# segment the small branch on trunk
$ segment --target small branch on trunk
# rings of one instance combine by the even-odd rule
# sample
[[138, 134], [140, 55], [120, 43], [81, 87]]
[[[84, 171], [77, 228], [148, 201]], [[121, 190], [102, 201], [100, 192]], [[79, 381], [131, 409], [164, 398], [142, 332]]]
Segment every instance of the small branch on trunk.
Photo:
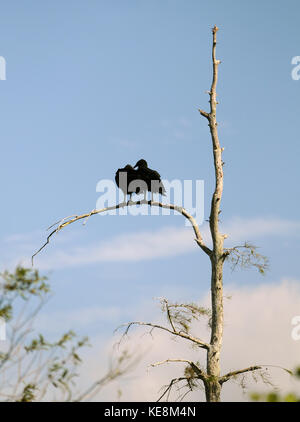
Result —
[[206, 112], [200, 109], [197, 111], [199, 111], [201, 115], [209, 120], [209, 113]]

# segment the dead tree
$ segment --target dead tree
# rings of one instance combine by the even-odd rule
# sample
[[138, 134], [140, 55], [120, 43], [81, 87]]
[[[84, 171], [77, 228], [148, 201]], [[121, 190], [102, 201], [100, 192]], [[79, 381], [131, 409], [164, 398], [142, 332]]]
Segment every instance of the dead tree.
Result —
[[[267, 365], [255, 365], [242, 369], [230, 372], [222, 375], [220, 368], [220, 358], [223, 334], [223, 266], [226, 259], [230, 258], [234, 266], [240, 263], [246, 266], [256, 266], [261, 273], [268, 267], [266, 258], [256, 253], [253, 245], [246, 244], [229, 248], [224, 248], [224, 241], [228, 236], [219, 231], [219, 218], [221, 202], [223, 191], [223, 168], [222, 153], [224, 149], [220, 145], [216, 115], [217, 105], [217, 95], [218, 69], [221, 62], [216, 57], [216, 51], [218, 27], [214, 26], [212, 33], [213, 38], [212, 47], [212, 65], [213, 71], [212, 82], [209, 94], [210, 111], [199, 110], [200, 114], [207, 120], [211, 136], [215, 178], [215, 186], [211, 201], [209, 224], [212, 242], [212, 248], [208, 247], [203, 240], [199, 227], [196, 221], [184, 208], [171, 204], [144, 200], [136, 202], [122, 203], [80, 215], [71, 216], [61, 220], [51, 227], [55, 227], [48, 237], [45, 243], [33, 256], [40, 252], [49, 242], [51, 237], [65, 227], [79, 220], [86, 220], [91, 216], [111, 210], [141, 204], [175, 210], [189, 220], [193, 228], [196, 242], [201, 249], [210, 259], [211, 267], [211, 310], [205, 310], [193, 304], [170, 304], [167, 300], [163, 299], [164, 310], [167, 315], [169, 325], [167, 327], [149, 322], [131, 322], [126, 325], [125, 335], [133, 325], [147, 326], [151, 330], [158, 329], [189, 342], [206, 351], [206, 369], [202, 368], [198, 362], [192, 362], [187, 359], [169, 359], [153, 364], [155, 366], [167, 363], [181, 362], [186, 363], [185, 376], [172, 380], [159, 399], [163, 398], [169, 393], [173, 386], [184, 381], [189, 391], [194, 390], [196, 381], [201, 381], [204, 386], [207, 402], [220, 402], [222, 385], [226, 382], [241, 375], [257, 371], [264, 377], [262, 370]], [[190, 334], [189, 327], [191, 320], [208, 313], [210, 318], [209, 324], [211, 331], [210, 340], [206, 342]], [[176, 308], [176, 314], [172, 313]], [[181, 312], [177, 312], [180, 307]]]

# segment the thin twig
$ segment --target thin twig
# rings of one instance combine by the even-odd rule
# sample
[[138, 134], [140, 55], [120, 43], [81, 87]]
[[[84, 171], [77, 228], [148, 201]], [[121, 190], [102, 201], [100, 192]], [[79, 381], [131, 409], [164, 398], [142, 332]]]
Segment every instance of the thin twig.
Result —
[[152, 367], [154, 367], [162, 365], [168, 363], [175, 363], [180, 362], [189, 364], [196, 374], [197, 374], [198, 378], [202, 380], [203, 381], [207, 378], [207, 374], [200, 369], [195, 363], [189, 360], [183, 359], [167, 359], [165, 360], [151, 364], [149, 365]]
[[125, 324], [123, 324], [116, 329], [115, 331], [122, 327], [126, 326], [126, 329], [124, 333], [124, 336], [128, 334], [129, 330], [133, 325], [146, 326], [159, 329], [167, 332], [175, 336], [177, 336], [183, 338], [192, 342], [196, 344], [200, 347], [205, 349], [209, 349], [210, 345], [205, 342], [199, 339], [187, 334], [183, 332], [179, 332], [175, 331], [175, 332], [166, 327], [157, 324], [141, 322], [137, 321], [138, 322], [132, 322]]
[[174, 384], [184, 380], [187, 380], [187, 378], [183, 377], [179, 377], [181, 378], [176, 378], [172, 379], [168, 386], [161, 396], [157, 399], [157, 402], [159, 402], [167, 393], [171, 391], [171, 389]]

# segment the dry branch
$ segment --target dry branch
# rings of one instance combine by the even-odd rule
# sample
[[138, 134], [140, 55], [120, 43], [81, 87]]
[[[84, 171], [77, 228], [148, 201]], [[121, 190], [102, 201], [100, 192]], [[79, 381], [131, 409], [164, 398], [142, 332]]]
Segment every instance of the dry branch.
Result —
[[185, 363], [189, 364], [193, 370], [197, 375], [197, 377], [203, 381], [207, 378], [207, 374], [200, 369], [195, 363], [189, 360], [183, 359], [167, 359], [162, 361], [149, 365], [153, 367], [154, 367], [162, 365], [168, 363], [179, 363], [177, 362]]
[[265, 256], [257, 252], [257, 247], [247, 242], [242, 245], [237, 245], [231, 248], [224, 248], [224, 259], [229, 259], [231, 263], [231, 268], [233, 272], [237, 266], [245, 269], [253, 267], [257, 268], [260, 273], [263, 275], [269, 266], [268, 258]]
[[32, 255], [32, 266], [33, 264], [33, 260], [36, 255], [44, 249], [49, 242], [51, 237], [67, 226], [77, 221], [84, 219], [84, 224], [86, 223], [87, 219], [94, 215], [95, 215], [109, 211], [136, 205], [145, 205], [154, 206], [167, 209], [173, 210], [183, 215], [187, 219], [189, 220], [193, 228], [195, 236], [196, 236], [195, 241], [204, 252], [209, 255], [211, 254], [211, 250], [206, 246], [204, 242], [198, 225], [194, 217], [192, 216], [182, 207], [177, 206], [173, 204], [164, 204], [160, 202], [141, 200], [142, 201], [130, 202], [125, 202], [97, 210], [98, 209], [93, 210], [90, 212], [79, 215], [75, 215], [68, 217], [63, 218], [49, 227], [49, 229], [56, 226], [56, 227], [48, 236], [45, 243]]
[[247, 372], [251, 372], [262, 369], [262, 366], [251, 366], [251, 367], [227, 373], [227, 374], [221, 377], [220, 376], [219, 383], [221, 384], [236, 376]]
[[210, 345], [205, 342], [182, 331], [178, 332], [157, 324], [135, 321], [136, 322], [132, 322], [125, 324], [123, 324], [116, 329], [117, 330], [121, 328], [122, 327], [126, 327], [125, 331], [123, 335], [123, 336], [127, 335], [130, 329], [133, 325], [146, 326], [151, 327], [151, 329], [159, 329], [167, 332], [175, 336], [183, 338], [192, 342], [201, 348], [208, 349], [209, 349]]
[[171, 381], [163, 393], [157, 400], [158, 403], [168, 392], [168, 397], [170, 393], [173, 386], [177, 383], [183, 381], [187, 381], [188, 384], [188, 379], [185, 377], [178, 377], [180, 378], [175, 378], [171, 380]]

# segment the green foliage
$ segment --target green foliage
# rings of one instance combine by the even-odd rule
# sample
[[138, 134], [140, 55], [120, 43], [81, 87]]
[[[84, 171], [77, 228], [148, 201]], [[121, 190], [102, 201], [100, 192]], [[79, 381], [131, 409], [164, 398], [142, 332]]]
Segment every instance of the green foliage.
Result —
[[6, 304], [2, 304], [2, 307], [0, 309], [0, 317], [8, 321], [12, 318], [12, 305], [7, 303]]
[[173, 329], [178, 332], [185, 332], [187, 335], [190, 331], [192, 322], [197, 321], [204, 317], [211, 317], [211, 310], [207, 308], [202, 307], [194, 303], [180, 303], [182, 304], [174, 303], [170, 303], [164, 298], [160, 299], [162, 311], [166, 313], [169, 322]]
[[18, 295], [27, 300], [31, 295], [39, 295], [50, 292], [50, 286], [46, 283], [47, 277], [43, 276], [43, 277], [40, 276], [38, 270], [34, 270], [18, 266], [13, 274], [7, 271], [0, 274], [3, 281], [1, 285], [1, 289], [4, 294], [9, 292], [13, 292], [18, 293]]
[[31, 352], [41, 350], [49, 350], [51, 347], [51, 343], [46, 342], [42, 334], [39, 334], [37, 339], [32, 339], [31, 343], [27, 346], [24, 346], [25, 351], [27, 352]]
[[234, 270], [238, 267], [240, 267], [244, 269], [248, 269], [253, 267], [257, 269], [260, 274], [264, 275], [266, 271], [269, 267], [269, 261], [267, 257], [257, 252], [257, 247], [247, 242], [246, 241], [243, 245], [239, 245], [229, 249], [225, 249], [224, 258], [230, 261], [231, 265], [231, 269]]
[[50, 287], [48, 283], [46, 283], [48, 277], [40, 276], [38, 270], [34, 270], [18, 266], [13, 274], [7, 271], [0, 273], [0, 317], [4, 318], [6, 321], [10, 321], [13, 317], [13, 309], [17, 300], [22, 299], [28, 301], [30, 298], [35, 297], [42, 299], [50, 292]]
[[19, 400], [15, 400], [18, 402], [31, 402], [35, 400], [35, 393], [37, 389], [36, 385], [32, 384], [29, 384], [24, 387], [24, 388], [21, 396]]
[[[69, 401], [73, 400], [76, 385], [75, 378], [79, 375], [78, 370], [82, 360], [80, 355], [82, 349], [89, 345], [87, 337], [78, 338], [75, 332], [70, 330], [63, 334], [55, 341], [48, 341], [42, 333], [32, 336], [34, 319], [47, 299], [50, 293], [50, 287], [45, 278], [36, 270], [19, 267], [12, 273], [6, 271], [0, 274], [0, 316], [10, 323], [6, 325], [7, 338], [4, 351], [0, 353], [0, 400], [10, 401], [27, 402], [47, 400]], [[113, 377], [119, 376], [126, 371], [126, 366], [129, 356], [123, 354], [113, 369], [113, 375], [110, 371], [102, 378], [106, 382]], [[101, 387], [102, 381], [95, 383], [95, 387], [89, 388], [89, 394]], [[82, 392], [79, 397], [84, 398], [86, 393]]]
[[184, 376], [185, 376], [188, 383], [188, 385], [191, 391], [197, 388], [199, 388], [199, 378], [197, 373], [195, 369], [195, 365], [196, 366], [199, 368], [201, 368], [201, 366], [199, 362], [198, 361], [193, 365], [187, 365], [184, 370]]
[[[250, 394], [250, 396], [251, 400], [255, 401], [274, 402], [300, 402], [300, 397], [295, 394], [296, 393], [289, 393], [285, 395], [281, 395], [276, 391], [272, 391], [265, 394], [261, 393], [254, 392]], [[287, 372], [297, 379], [300, 379], [300, 366], [293, 371], [286, 370]]]

